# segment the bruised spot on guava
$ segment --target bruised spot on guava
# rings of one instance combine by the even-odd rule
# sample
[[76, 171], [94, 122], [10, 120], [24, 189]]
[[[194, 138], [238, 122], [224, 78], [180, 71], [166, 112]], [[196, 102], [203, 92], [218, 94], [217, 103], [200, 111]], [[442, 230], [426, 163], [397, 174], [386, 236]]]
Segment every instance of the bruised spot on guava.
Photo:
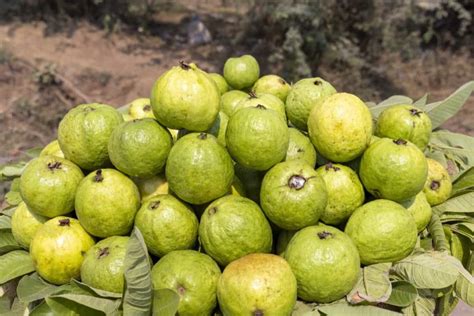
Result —
[[183, 296], [185, 294], [186, 290], [184, 286], [180, 284], [178, 284], [177, 287], [177, 291], [180, 296]]
[[393, 140], [394, 143], [398, 145], [406, 145], [407, 143], [407, 141], [403, 139], [400, 138], [396, 140]]
[[70, 219], [66, 218], [67, 219], [62, 219], [58, 220], [59, 224], [59, 226], [70, 226]]
[[109, 249], [109, 247], [103, 247], [105, 248], [100, 248], [98, 254], [97, 259], [100, 259], [106, 257], [110, 254]]
[[325, 231], [321, 231], [323, 232], [318, 232], [317, 234], [319, 239], [324, 240], [332, 237], [332, 233]]
[[180, 61], [179, 63], [181, 68], [184, 70], [188, 70], [191, 69], [190, 65], [184, 62], [185, 61]]
[[314, 85], [320, 85], [323, 83], [318, 79], [317, 78], [314, 82], [313, 81]]
[[146, 105], [143, 107], [143, 111], [149, 112], [150, 110], [151, 112], [151, 106], [150, 105]]
[[209, 216], [210, 216], [214, 215], [217, 211], [217, 207], [211, 207], [213, 208], [209, 209]]
[[203, 140], [207, 139], [207, 134], [203, 132], [199, 134], [198, 137], [199, 139]]
[[258, 309], [253, 312], [253, 316], [264, 316], [264, 312], [261, 310]]
[[411, 115], [415, 116], [420, 117], [420, 113], [421, 114], [424, 112], [417, 109], [413, 108], [414, 109], [410, 109], [409, 111]]
[[266, 110], [267, 109], [264, 105], [260, 104], [257, 104], [256, 108], [258, 109], [262, 109]]
[[158, 201], [154, 201], [150, 203], [148, 207], [150, 210], [154, 210], [158, 208], [160, 204], [160, 203], [159, 199]]
[[303, 176], [299, 175], [294, 175], [290, 177], [288, 181], [288, 186], [292, 189], [294, 189], [299, 190], [303, 188], [306, 182], [306, 180]]
[[102, 174], [102, 170], [100, 169], [98, 170], [97, 170], [95, 175], [94, 178], [94, 182], [102, 182], [104, 179]]
[[254, 91], [251, 91], [247, 94], [249, 95], [249, 99], [257, 98], [257, 96]]
[[300, 148], [298, 148], [297, 152], [299, 153], [304, 152], [304, 149]]
[[58, 161], [53, 161], [55, 162], [50, 162], [47, 164], [48, 168], [52, 171], [55, 169], [61, 169], [61, 167], [62, 163]]
[[434, 180], [430, 183], [430, 189], [436, 191], [440, 188], [440, 183], [441, 182]]
[[330, 162], [325, 165], [325, 170], [328, 171], [331, 169], [333, 169], [335, 171], [339, 171], [340, 169], [339, 167], [335, 166]]

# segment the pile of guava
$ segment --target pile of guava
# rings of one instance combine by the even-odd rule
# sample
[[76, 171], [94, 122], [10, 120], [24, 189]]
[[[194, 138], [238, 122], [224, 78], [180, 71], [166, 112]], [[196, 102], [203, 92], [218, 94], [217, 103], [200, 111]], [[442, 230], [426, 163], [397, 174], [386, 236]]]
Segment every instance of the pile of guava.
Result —
[[139, 98], [120, 108], [101, 103], [77, 104], [62, 118], [57, 129], [57, 139], [41, 149], [27, 150], [27, 159], [0, 166], [0, 180], [12, 182], [0, 215], [0, 315], [246, 315], [253, 316], [308, 315], [449, 315], [460, 300], [474, 307], [473, 253], [474, 221], [474, 138], [442, 129], [440, 124], [456, 114], [474, 89], [474, 81], [466, 84], [444, 100], [427, 104], [427, 95], [415, 101], [405, 96], [393, 96], [377, 104], [347, 92], [351, 87], [336, 87], [321, 77], [305, 78], [291, 84], [276, 74], [261, 75], [260, 66], [252, 55], [228, 58], [221, 74], [206, 72], [195, 64], [181, 61], [158, 77], [148, 98]]

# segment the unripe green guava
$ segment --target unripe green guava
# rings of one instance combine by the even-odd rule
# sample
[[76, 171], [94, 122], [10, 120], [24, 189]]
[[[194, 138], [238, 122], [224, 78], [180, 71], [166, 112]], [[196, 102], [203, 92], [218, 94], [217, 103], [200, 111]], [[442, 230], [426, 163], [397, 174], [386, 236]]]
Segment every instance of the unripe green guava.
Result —
[[252, 89], [256, 94], [262, 93], [266, 93], [271, 94], [277, 97], [282, 101], [285, 102], [288, 94], [291, 90], [291, 86], [282, 78], [276, 75], [265, 75], [258, 79], [253, 86]]
[[414, 197], [402, 203], [403, 206], [407, 209], [409, 213], [411, 213], [415, 221], [417, 228], [418, 232], [423, 231], [429, 223], [431, 219], [432, 214], [432, 210], [430, 204], [429, 204], [423, 191], [421, 191]]
[[237, 105], [234, 112], [231, 115], [231, 116], [241, 109], [249, 107], [255, 107], [258, 105], [264, 106], [265, 108], [275, 110], [286, 123], [287, 120], [285, 110], [285, 104], [277, 97], [273, 95], [265, 93], [261, 93], [257, 94], [253, 92], [248, 93], [248, 97], [240, 101]]
[[242, 91], [238, 90], [232, 90], [225, 93], [221, 96], [220, 106], [220, 110], [228, 116], [231, 116], [235, 111], [235, 109], [241, 100], [248, 98], [248, 94]]
[[228, 59], [225, 63], [224, 67], [223, 72], [224, 77], [228, 84], [235, 89], [242, 89], [250, 87], [256, 82], [259, 77], [260, 73], [259, 65], [257, 61], [253, 56], [249, 55], [245, 55], [238, 57], [232, 57]]
[[11, 219], [11, 231], [15, 239], [23, 248], [28, 249], [30, 245], [31, 241], [39, 228], [49, 219], [30, 211], [24, 202], [21, 202], [15, 210]]
[[316, 163], [317, 158], [317, 154], [315, 149], [309, 138], [301, 132], [295, 128], [289, 128], [289, 143], [285, 159], [285, 161], [296, 160], [302, 160], [309, 164], [310, 166], [314, 167]]
[[448, 171], [440, 163], [433, 159], [427, 158], [428, 168], [428, 175], [423, 190], [430, 205], [434, 206], [442, 203], [450, 197], [452, 189], [452, 185], [450, 177]]
[[216, 84], [217, 87], [220, 93], [221, 96], [229, 90], [229, 86], [227, 82], [223, 76], [217, 73], [209, 73], [209, 75]]
[[43, 148], [40, 153], [40, 156], [47, 156], [45, 155], [53, 156], [61, 158], [64, 158], [64, 154], [61, 150], [58, 140], [57, 139], [52, 141]]
[[128, 106], [128, 113], [131, 119], [131, 120], [147, 118], [155, 118], [152, 107], [151, 106], [151, 102], [149, 98], [140, 98], [133, 100]]

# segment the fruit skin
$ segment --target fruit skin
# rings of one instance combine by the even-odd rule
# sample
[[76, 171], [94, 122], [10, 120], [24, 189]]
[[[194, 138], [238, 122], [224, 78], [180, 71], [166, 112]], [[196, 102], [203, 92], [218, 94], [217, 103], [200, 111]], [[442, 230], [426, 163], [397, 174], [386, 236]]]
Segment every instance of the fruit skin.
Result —
[[128, 106], [128, 113], [132, 121], [133, 120], [137, 119], [150, 118], [155, 119], [151, 105], [151, 102], [149, 98], [140, 98], [133, 100]]
[[171, 195], [166, 194], [162, 195], [157, 195], [147, 200], [141, 207], [137, 213], [135, 219], [135, 225], [142, 233], [148, 249], [155, 256], [161, 257], [174, 250], [187, 249], [194, 247], [197, 236], [199, 223], [197, 218], [192, 209], [187, 206]]
[[68, 160], [62, 158], [51, 156], [41, 156], [29, 162], [22, 174], [20, 180], [20, 192], [23, 200], [32, 212], [45, 217], [53, 217], [66, 214], [70, 212], [74, 209], [75, 197], [77, 188], [84, 176], [80, 168]]
[[376, 136], [396, 139], [403, 138], [413, 143], [423, 151], [426, 147], [430, 138], [432, 127], [431, 119], [429, 117], [425, 112], [411, 105], [395, 105], [384, 110], [378, 118], [375, 131]]
[[172, 148], [168, 157], [166, 168], [166, 177], [168, 181], [170, 189], [180, 198], [185, 201], [194, 204], [203, 204], [211, 201], [227, 193], [232, 183], [234, 175], [234, 170], [231, 158], [225, 149], [221, 146], [213, 135], [204, 133], [192, 133], [186, 135], [178, 140]]
[[226, 144], [229, 152], [233, 159], [244, 167], [257, 170], [266, 170], [284, 159], [289, 143], [289, 132], [285, 122], [281, 118], [275, 111], [258, 106], [257, 107], [245, 108], [238, 111], [229, 119], [226, 132]]
[[49, 219], [47, 218], [36, 214], [30, 211], [24, 202], [20, 202], [13, 215], [11, 219], [11, 231], [15, 239], [23, 248], [28, 249], [33, 238], [38, 229]]
[[142, 203], [155, 196], [161, 194], [171, 194], [168, 183], [164, 174], [159, 174], [147, 179], [132, 179], [137, 186], [139, 190], [142, 202]]
[[121, 123], [113, 132], [109, 140], [108, 149], [110, 160], [117, 169], [126, 174], [133, 177], [146, 178], [153, 176], [163, 171], [166, 160], [173, 144], [173, 141], [170, 132], [153, 119], [148, 118]]
[[337, 93], [327, 97], [320, 106], [315, 106], [311, 112], [308, 119], [308, 125], [309, 137], [319, 153], [331, 161], [338, 162], [348, 162], [360, 156], [369, 145], [371, 140], [373, 130], [372, 117], [370, 111], [363, 101], [354, 95], [346, 93]]
[[425, 182], [424, 186], [423, 191], [429, 204], [433, 206], [440, 204], [447, 200], [451, 196], [452, 186], [451, 180], [446, 168], [434, 159], [427, 158], [428, 168], [428, 175]]
[[253, 86], [252, 89], [255, 93], [268, 93], [273, 95], [277, 97], [285, 103], [287, 96], [291, 89], [291, 87], [284, 79], [279, 76], [275, 75], [265, 75], [258, 79]]
[[424, 230], [429, 223], [431, 219], [432, 214], [432, 210], [430, 205], [427, 200], [424, 192], [419, 192], [415, 197], [402, 203], [402, 205], [406, 208], [409, 213], [411, 213], [415, 221], [417, 227], [417, 231], [420, 232]]
[[207, 132], [213, 135], [217, 138], [218, 143], [224, 147], [226, 147], [225, 137], [225, 133], [226, 131], [229, 118], [228, 117], [225, 113], [221, 111], [218, 115], [215, 121], [211, 127]]
[[223, 74], [225, 79], [229, 85], [235, 89], [242, 89], [250, 87], [256, 82], [259, 77], [260, 73], [259, 65], [257, 61], [253, 56], [249, 55], [243, 55], [239, 57], [232, 57], [227, 60], [224, 65]]
[[199, 237], [204, 250], [208, 254], [222, 266], [225, 266], [231, 262], [250, 253], [261, 252], [270, 252], [272, 247], [272, 232], [269, 224], [258, 205], [252, 201], [246, 198], [233, 195], [228, 195], [213, 202], [208, 206], [201, 217], [201, 221], [199, 227]]
[[176, 292], [180, 297], [177, 314], [185, 316], [204, 315], [211, 315], [212, 310], [216, 307], [217, 303], [216, 293], [218, 280], [221, 274], [219, 267], [208, 255], [192, 250], [178, 250], [169, 253], [163, 257], [153, 266], [151, 274], [153, 286], [155, 290], [162, 289], [170, 289]]
[[294, 126], [301, 130], [307, 131], [308, 129], [307, 124], [310, 113], [313, 108], [321, 105], [326, 98], [336, 93], [336, 89], [328, 82], [318, 77], [313, 78], [308, 78], [302, 79], [295, 83], [288, 94], [286, 101], [286, 110], [288, 118]]
[[287, 262], [281, 257], [271, 254], [254, 253], [243, 257], [231, 263], [226, 267], [219, 280], [217, 290], [217, 294], [220, 308], [224, 316], [229, 315], [291, 315], [293, 308], [296, 303], [296, 280]]
[[344, 222], [348, 219], [355, 209], [362, 205], [365, 199], [364, 189], [356, 173], [349, 167], [339, 164], [326, 163], [327, 164], [318, 168], [316, 172], [325, 182], [328, 194], [328, 202], [326, 207], [321, 216], [320, 220], [327, 224], [334, 225], [338, 225]]
[[242, 91], [238, 90], [232, 90], [225, 93], [221, 96], [220, 106], [220, 110], [228, 116], [231, 116], [234, 112], [236, 107], [240, 101], [248, 97], [248, 94]]
[[124, 235], [129, 233], [133, 225], [134, 217], [140, 206], [140, 195], [138, 189], [131, 179], [114, 169], [99, 169], [86, 176], [81, 182], [77, 190], [75, 208], [77, 216], [82, 226], [92, 235], [103, 238], [118, 235]]
[[217, 87], [219, 91], [220, 95], [222, 95], [228, 91], [229, 90], [229, 86], [227, 82], [223, 76], [217, 73], [209, 73], [209, 75], [216, 84]]
[[289, 143], [285, 159], [285, 161], [295, 160], [300, 159], [306, 162], [313, 167], [315, 166], [317, 158], [317, 154], [315, 149], [309, 138], [295, 128], [289, 128]]
[[360, 271], [360, 261], [358, 251], [352, 240], [345, 234], [341, 231], [333, 227], [320, 224], [319, 225], [306, 227], [295, 234], [289, 243], [284, 255], [297, 279], [298, 285], [298, 297], [306, 301], [322, 303], [328, 303], [339, 299], [345, 296], [353, 287], [357, 282]]
[[124, 261], [129, 238], [128, 236], [112, 236], [100, 241], [88, 250], [84, 258], [81, 268], [81, 280], [86, 284], [95, 288], [116, 293], [122, 293], [124, 285]]
[[423, 188], [428, 172], [428, 167], [426, 159], [423, 153], [418, 147], [411, 143], [404, 140], [394, 140], [386, 138], [382, 138], [370, 145], [364, 153], [361, 160], [359, 171], [360, 178], [365, 187], [371, 194], [377, 198], [389, 199], [398, 202], [402, 202], [409, 199], [419, 193]]
[[266, 109], [271, 109], [278, 113], [283, 120], [283, 121], [287, 121], [285, 110], [285, 104], [277, 97], [273, 95], [269, 94], [257, 94], [250, 92], [248, 97], [240, 101], [237, 105], [234, 111], [231, 116], [241, 109], [249, 107], [255, 107], [258, 105], [263, 105]]
[[94, 245], [94, 241], [90, 235], [84, 230], [77, 219], [61, 216], [49, 220], [40, 227], [31, 242], [30, 249], [30, 254], [33, 260], [35, 268], [39, 275], [48, 282], [58, 285], [65, 284], [69, 282], [71, 278], [79, 279], [80, 273], [80, 269], [84, 258], [84, 254]]
[[268, 219], [279, 227], [286, 230], [297, 230], [317, 223], [326, 206], [328, 198], [326, 186], [323, 180], [310, 165], [303, 161], [297, 160], [280, 163], [271, 168], [266, 174], [263, 180], [260, 195], [260, 203], [263, 210]]
[[109, 160], [107, 147], [110, 136], [114, 128], [124, 121], [122, 115], [115, 109], [108, 105], [96, 103], [79, 105], [72, 109], [64, 116], [59, 125], [58, 130], [58, 141], [65, 157], [76, 164], [83, 169], [88, 170], [95, 170], [108, 164]]
[[45, 156], [50, 155], [48, 156], [53, 156], [61, 158], [64, 158], [64, 154], [61, 150], [58, 140], [57, 139], [52, 141], [43, 148], [40, 153], [40, 156]]
[[184, 128], [190, 131], [205, 131], [211, 127], [219, 111], [220, 95], [219, 91], [215, 83], [209, 75], [200, 69], [194, 64], [187, 64], [182, 62], [179, 67], [174, 67], [166, 72], [158, 78], [153, 87], [151, 95], [151, 103], [155, 117], [163, 125], [172, 129], [179, 129]]
[[369, 202], [358, 208], [349, 219], [344, 230], [354, 242], [358, 248], [362, 264], [366, 265], [385, 262], [393, 262], [401, 260], [410, 254], [415, 246], [417, 238], [417, 228], [412, 216], [404, 207], [392, 201], [380, 199]]

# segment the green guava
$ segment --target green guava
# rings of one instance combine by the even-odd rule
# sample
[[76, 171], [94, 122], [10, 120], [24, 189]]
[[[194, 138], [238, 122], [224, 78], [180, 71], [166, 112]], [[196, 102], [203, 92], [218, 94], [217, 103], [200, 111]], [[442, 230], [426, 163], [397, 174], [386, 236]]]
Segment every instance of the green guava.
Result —
[[129, 233], [133, 225], [134, 217], [140, 206], [140, 196], [138, 188], [133, 181], [115, 169], [99, 169], [87, 175], [83, 180], [82, 180], [77, 189], [75, 206], [76, 214], [82, 226], [92, 235], [103, 238], [118, 235], [124, 235]]
[[66, 159], [53, 156], [41, 156], [30, 161], [23, 172], [20, 179], [20, 192], [23, 200], [32, 212], [47, 217], [53, 217], [66, 214], [73, 211], [74, 207], [76, 191], [80, 182], [84, 177], [84, 175], [78, 166]]
[[401, 138], [409, 141], [413, 143], [423, 151], [426, 147], [430, 138], [432, 127], [431, 119], [429, 117], [425, 112], [411, 105], [398, 105], [387, 108], [383, 111], [378, 118], [375, 130], [375, 134], [380, 137], [384, 137], [388, 138], [397, 139]]
[[209, 73], [209, 75], [216, 84], [220, 93], [221, 96], [229, 90], [229, 86], [227, 82], [223, 76], [217, 73]]
[[419, 192], [416, 196], [402, 203], [402, 204], [414, 218], [417, 227], [417, 231], [420, 232], [424, 230], [429, 223], [431, 219], [432, 214], [432, 210], [430, 205], [427, 200], [424, 192]]
[[315, 149], [309, 138], [301, 132], [295, 128], [289, 128], [289, 143], [285, 159], [285, 161], [298, 160], [302, 160], [309, 164], [310, 166], [314, 167], [316, 163], [317, 158], [317, 154]]
[[117, 110], [110, 106], [103, 104], [94, 103], [79, 105], [72, 109], [64, 116], [59, 125], [58, 130], [58, 141], [65, 157], [76, 164], [83, 169], [88, 170], [93, 170], [105, 166], [109, 163], [109, 159], [107, 147], [110, 136], [115, 127], [124, 121], [122, 116]]
[[146, 179], [136, 179], [138, 178], [133, 179], [139, 190], [142, 202], [144, 202], [150, 198], [156, 195], [163, 194], [170, 194], [171, 192], [169, 189], [168, 183], [164, 174], [162, 173]]
[[162, 195], [157, 195], [147, 200], [141, 207], [135, 217], [135, 225], [142, 233], [148, 249], [152, 254], [161, 257], [174, 250], [189, 249], [193, 247], [196, 241], [199, 223], [197, 218], [192, 209], [181, 202], [176, 198], [167, 194]]
[[327, 163], [327, 164], [318, 168], [316, 172], [325, 182], [328, 194], [328, 203], [320, 218], [324, 223], [332, 225], [338, 225], [346, 221], [354, 211], [357, 208], [362, 205], [365, 199], [364, 189], [356, 173], [349, 167], [339, 164]]
[[286, 101], [286, 110], [289, 121], [297, 128], [304, 131], [308, 130], [307, 124], [310, 113], [314, 107], [319, 106], [330, 96], [336, 93], [336, 89], [329, 83], [321, 78], [318, 77], [314, 78], [309, 78], [301, 79], [292, 86], [288, 94]]
[[168, 181], [170, 189], [180, 198], [185, 201], [194, 204], [202, 204], [213, 200], [227, 193], [232, 183], [234, 175], [234, 170], [231, 158], [225, 149], [218, 142], [217, 138], [210, 134], [202, 133], [191, 133], [180, 138], [172, 148], [168, 157], [166, 168], [166, 177]]
[[[229, 118], [228, 117], [224, 112], [220, 111], [213, 124], [210, 129], [209, 129], [205, 132], [211, 134], [216, 137], [219, 144], [225, 147], [226, 146], [225, 139], [225, 134]], [[190, 133], [190, 132], [184, 129], [180, 129], [178, 133], [178, 137], [176, 138], [180, 138]]]
[[417, 228], [412, 216], [403, 206], [392, 201], [380, 199], [369, 202], [356, 209], [346, 224], [345, 231], [354, 242], [358, 248], [362, 264], [367, 265], [378, 263], [399, 261], [407, 256], [411, 253], [415, 246], [417, 238]]
[[251, 169], [262, 170], [266, 170], [284, 159], [288, 148], [289, 140], [289, 132], [286, 124], [277, 112], [260, 105], [256, 107], [244, 108], [236, 112], [229, 120], [226, 132], [226, 143], [228, 151], [234, 160], [243, 166]]
[[227, 194], [240, 196], [247, 197], [246, 190], [244, 185], [240, 179], [234, 174], [234, 178], [230, 189], [228, 193]]
[[153, 286], [155, 290], [164, 289], [170, 289], [176, 292], [180, 297], [177, 314], [181, 316], [208, 315], [213, 311], [217, 304], [217, 296], [216, 298], [217, 285], [221, 272], [215, 261], [207, 255], [193, 250], [178, 250], [169, 253], [163, 257], [153, 266], [151, 275]]
[[241, 180], [246, 194], [245, 196], [257, 203], [259, 203], [260, 199], [260, 190], [262, 181], [264, 176], [264, 172], [251, 169], [242, 166], [236, 163], [234, 167], [236, 176]]
[[133, 119], [133, 117], [127, 113], [122, 113], [121, 116], [122, 114], [123, 121], [128, 122], [128, 121], [132, 121]]
[[271, 94], [277, 97], [282, 101], [285, 102], [288, 94], [291, 90], [291, 86], [282, 78], [276, 75], [265, 75], [258, 79], [252, 87], [252, 91], [257, 94], [262, 93], [266, 93]]
[[11, 231], [15, 239], [23, 248], [28, 249], [33, 238], [38, 229], [49, 219], [47, 218], [36, 214], [28, 209], [28, 208], [24, 202], [20, 202], [20, 203], [15, 210], [11, 219]]
[[345, 234], [336, 228], [320, 224], [319, 225], [307, 227], [297, 232], [290, 241], [285, 252], [285, 257], [297, 279], [298, 289], [298, 297], [305, 301], [321, 303], [328, 303], [339, 299], [345, 296], [353, 287], [356, 283], [358, 279], [360, 271], [360, 260], [358, 251], [352, 240]]
[[260, 194], [260, 204], [265, 214], [269, 220], [279, 227], [286, 230], [297, 230], [317, 223], [327, 204], [328, 196], [325, 183], [312, 167], [305, 162], [300, 160], [294, 160], [280, 163], [271, 168], [266, 174], [263, 179]]
[[36, 271], [42, 278], [51, 283], [59, 285], [69, 283], [70, 279], [78, 279], [80, 276], [80, 271], [83, 260], [86, 253], [94, 244], [93, 238], [86, 232], [77, 219], [61, 216], [49, 220], [40, 227], [32, 239], [30, 247], [30, 254], [34, 264]]
[[163, 127], [156, 121], [150, 118], [145, 118], [120, 124], [113, 132], [109, 140], [108, 146], [108, 150], [111, 162], [117, 169], [126, 174], [133, 177], [146, 178], [153, 176], [163, 171], [167, 158], [173, 144], [172, 136], [167, 129]]
[[218, 89], [215, 83], [209, 75], [200, 69], [194, 63], [188, 64], [181, 62], [180, 66], [174, 67], [166, 72], [158, 78], [153, 87], [151, 95], [151, 103], [155, 117], [161, 124], [169, 128], [176, 129], [184, 128], [190, 131], [204, 131], [210, 128], [215, 120], [219, 110], [220, 94]]
[[248, 97], [240, 101], [231, 116], [241, 109], [249, 107], [255, 107], [259, 105], [263, 106], [268, 109], [271, 109], [278, 113], [285, 123], [287, 120], [285, 109], [285, 104], [277, 97], [273, 95], [269, 94], [256, 94], [251, 91], [248, 95]]
[[129, 237], [127, 236], [112, 236], [100, 241], [88, 250], [84, 258], [81, 268], [81, 281], [92, 287], [103, 290], [116, 293], [122, 293], [124, 286], [124, 263]]
[[48, 144], [41, 150], [40, 155], [41, 156], [53, 156], [61, 158], [64, 158], [64, 154], [61, 150], [58, 140], [54, 140]]
[[256, 253], [247, 255], [231, 263], [226, 267], [219, 280], [217, 288], [217, 294], [220, 308], [223, 315], [291, 315], [293, 308], [296, 303], [297, 285], [295, 277], [286, 261], [281, 257], [271, 254]]
[[256, 82], [259, 77], [260, 73], [259, 65], [257, 61], [253, 56], [249, 55], [244, 55], [239, 57], [232, 57], [227, 60], [224, 65], [223, 74], [225, 79], [229, 85], [235, 89], [242, 89], [250, 87]]
[[297, 232], [297, 231], [280, 230], [277, 237], [276, 252], [277, 255], [284, 257], [287, 247], [291, 239]]
[[361, 160], [359, 171], [360, 178], [366, 189], [375, 197], [401, 202], [412, 198], [422, 190], [427, 178], [428, 171], [428, 167], [426, 159], [422, 151], [415, 145], [402, 139], [394, 140], [387, 138], [381, 138], [370, 146], [364, 153]]
[[155, 119], [151, 105], [151, 102], [149, 98], [140, 98], [133, 100], [128, 106], [128, 113], [130, 116], [132, 120], [147, 118], [150, 118]]
[[234, 112], [236, 107], [240, 101], [247, 98], [248, 94], [242, 91], [238, 90], [232, 90], [225, 93], [221, 96], [220, 106], [220, 110], [228, 116], [231, 116]]
[[233, 195], [228, 195], [216, 200], [208, 206], [201, 217], [199, 228], [199, 237], [202, 246], [207, 254], [208, 254], [222, 266], [226, 266], [230, 262], [250, 253], [263, 252], [270, 252], [272, 248], [272, 232], [271, 227], [260, 208], [256, 203], [246, 198]]
[[424, 184], [423, 192], [425, 193], [428, 203], [433, 206], [440, 204], [444, 202], [450, 197], [452, 189], [452, 185], [450, 177], [448, 172], [444, 166], [437, 161], [429, 158], [427, 158], [428, 168], [428, 175]]
[[308, 119], [308, 124], [309, 136], [317, 151], [326, 158], [335, 162], [348, 162], [360, 156], [369, 145], [371, 140], [373, 127], [371, 114], [364, 102], [354, 95], [346, 93], [337, 93], [327, 97], [320, 106], [315, 106], [311, 112]]

